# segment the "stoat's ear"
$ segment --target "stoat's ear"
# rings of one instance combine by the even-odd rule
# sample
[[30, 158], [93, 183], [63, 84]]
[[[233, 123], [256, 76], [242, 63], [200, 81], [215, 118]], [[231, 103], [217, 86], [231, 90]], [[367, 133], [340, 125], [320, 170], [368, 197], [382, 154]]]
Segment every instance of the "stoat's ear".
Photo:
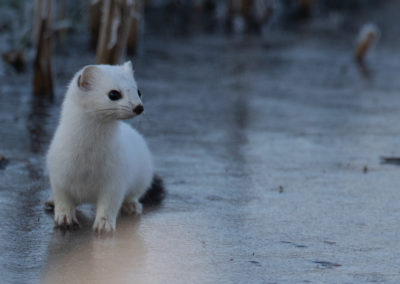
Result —
[[82, 90], [87, 91], [91, 90], [95, 85], [96, 77], [100, 74], [101, 70], [97, 67], [92, 65], [91, 65], [84, 67], [84, 68], [82, 72], [78, 77], [77, 83], [78, 87]]
[[132, 63], [129, 59], [128, 61], [126, 61], [123, 65], [124, 70], [127, 72], [132, 72], [133, 74], [133, 70]]

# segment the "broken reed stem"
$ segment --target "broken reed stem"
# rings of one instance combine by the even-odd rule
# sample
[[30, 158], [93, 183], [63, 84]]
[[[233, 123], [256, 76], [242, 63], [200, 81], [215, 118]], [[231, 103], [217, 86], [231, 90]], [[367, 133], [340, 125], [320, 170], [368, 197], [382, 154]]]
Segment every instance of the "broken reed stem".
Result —
[[111, 0], [103, 0], [102, 15], [100, 25], [100, 29], [98, 41], [97, 45], [96, 60], [97, 63], [104, 63], [108, 60], [108, 56], [106, 46], [110, 32], [111, 26], [111, 21], [109, 18], [113, 11], [110, 9], [114, 6], [111, 7]]
[[360, 41], [357, 47], [355, 55], [357, 61], [363, 61], [367, 52], [370, 48], [372, 45], [375, 35], [374, 33], [370, 33], [361, 41]]
[[99, 37], [97, 46], [96, 59], [97, 64], [119, 64], [126, 51], [128, 38], [134, 11], [134, 4], [132, 0], [103, 0], [103, 6]]
[[364, 58], [372, 43], [374, 37], [371, 33], [365, 40], [358, 45], [355, 56], [358, 62], [359, 61], [363, 61]]
[[127, 44], [127, 52], [132, 55], [136, 55], [138, 50], [138, 44], [139, 46], [141, 28], [143, 9], [142, 0], [135, 0], [134, 2], [133, 13], [130, 27], [129, 32]]
[[89, 20], [90, 40], [90, 46], [93, 50], [96, 49], [96, 46], [98, 42], [99, 36], [99, 31], [101, 23], [102, 13], [103, 1], [101, 0], [91, 0], [90, 3]]
[[51, 62], [52, 48], [52, 37], [51, 22], [52, 0], [36, 0], [35, 23], [35, 30], [36, 34], [34, 40], [36, 51], [34, 62], [34, 67], [33, 90], [35, 96], [49, 97], [53, 97], [53, 86]]
[[363, 26], [362, 27], [359, 33], [355, 52], [355, 59], [359, 62], [363, 62], [368, 52], [371, 48], [375, 42], [377, 42], [379, 35], [379, 29], [376, 25], [372, 23], [368, 23]]
[[[274, 12], [275, 5], [271, 1], [267, 4], [265, 1], [257, 0], [227, 0], [228, 4], [228, 11], [226, 19], [226, 29], [228, 33], [234, 31], [234, 22], [236, 17], [241, 17], [244, 21], [245, 25], [245, 29], [247, 32], [260, 34], [262, 30], [262, 26], [268, 22], [272, 16]], [[305, 0], [310, 3], [314, 0]], [[302, 4], [305, 1], [301, 1]]]

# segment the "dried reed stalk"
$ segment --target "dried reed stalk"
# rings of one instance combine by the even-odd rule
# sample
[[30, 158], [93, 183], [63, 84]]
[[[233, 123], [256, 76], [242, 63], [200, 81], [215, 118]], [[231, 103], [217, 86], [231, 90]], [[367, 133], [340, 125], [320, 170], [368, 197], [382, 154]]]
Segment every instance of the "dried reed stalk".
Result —
[[36, 4], [34, 28], [34, 45], [36, 52], [34, 63], [34, 68], [33, 91], [36, 96], [53, 97], [53, 86], [51, 62], [52, 50], [52, 0], [36, 0]]

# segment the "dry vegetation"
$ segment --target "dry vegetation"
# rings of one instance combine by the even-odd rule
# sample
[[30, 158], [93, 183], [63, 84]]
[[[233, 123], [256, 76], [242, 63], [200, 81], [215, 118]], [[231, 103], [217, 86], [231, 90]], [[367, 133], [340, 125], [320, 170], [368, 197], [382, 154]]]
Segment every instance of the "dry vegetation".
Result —
[[[303, 21], [313, 17], [315, 7], [324, 5], [330, 9], [333, 5], [346, 7], [355, 5], [343, 0], [334, 1], [328, 0], [212, 0], [189, 1], [167, 0], [154, 1], [150, 0], [89, 0], [82, 2], [75, 0], [39, 0], [14, 3], [10, 0], [2, 0], [9, 6], [19, 6], [20, 12], [33, 15], [31, 20], [27, 17], [22, 17], [20, 21], [26, 21], [19, 38], [29, 37], [31, 42], [26, 45], [26, 40], [19, 40], [25, 44], [15, 44], [8, 50], [2, 52], [3, 61], [10, 65], [18, 72], [23, 72], [33, 67], [33, 93], [38, 96], [52, 97], [53, 91], [52, 59], [54, 42], [58, 43], [67, 33], [86, 30], [88, 40], [88, 44], [95, 54], [95, 64], [119, 64], [128, 52], [131, 56], [137, 54], [142, 38], [144, 27], [144, 18], [152, 11], [159, 11], [154, 17], [161, 23], [155, 29], [166, 31], [177, 28], [183, 31], [194, 30], [196, 25], [203, 31], [212, 32], [243, 33], [262, 34], [263, 30], [279, 17], [281, 23], [290, 20]], [[370, 24], [361, 31], [355, 54], [356, 61], [363, 63], [365, 57], [379, 33], [377, 28], [372, 29]], [[35, 58], [30, 58], [30, 49], [34, 50]]]

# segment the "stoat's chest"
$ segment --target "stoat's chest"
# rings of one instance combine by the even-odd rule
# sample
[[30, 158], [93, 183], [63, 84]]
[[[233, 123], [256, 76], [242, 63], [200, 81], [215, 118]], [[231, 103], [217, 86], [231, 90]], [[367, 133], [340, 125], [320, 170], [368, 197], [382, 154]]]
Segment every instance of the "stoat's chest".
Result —
[[57, 164], [60, 169], [59, 173], [63, 175], [62, 179], [66, 178], [79, 193], [81, 191], [89, 193], [95, 191], [103, 185], [112, 180], [118, 173], [121, 166], [121, 155], [120, 144], [118, 136], [119, 132], [114, 129], [107, 131], [95, 131], [96, 129], [85, 128], [81, 126], [67, 129], [61, 129], [60, 134], [54, 142], [57, 146], [58, 162]]
[[104, 176], [109, 174], [113, 172], [113, 170], [117, 168], [120, 160], [119, 153], [119, 148], [116, 142], [109, 138], [105, 144], [105, 141], [93, 143], [89, 142], [85, 143], [79, 143], [79, 145], [71, 146], [76, 148], [71, 158], [71, 162], [80, 173], [82, 177], [93, 178], [99, 178], [98, 175]]
[[69, 181], [70, 179], [72, 194], [81, 202], [95, 202], [99, 192], [103, 190], [111, 184], [117, 179], [118, 173], [121, 166], [116, 155], [112, 153], [112, 147], [110, 148], [105, 145], [92, 145], [92, 147], [87, 147], [83, 146], [70, 157], [69, 166], [66, 170]]

